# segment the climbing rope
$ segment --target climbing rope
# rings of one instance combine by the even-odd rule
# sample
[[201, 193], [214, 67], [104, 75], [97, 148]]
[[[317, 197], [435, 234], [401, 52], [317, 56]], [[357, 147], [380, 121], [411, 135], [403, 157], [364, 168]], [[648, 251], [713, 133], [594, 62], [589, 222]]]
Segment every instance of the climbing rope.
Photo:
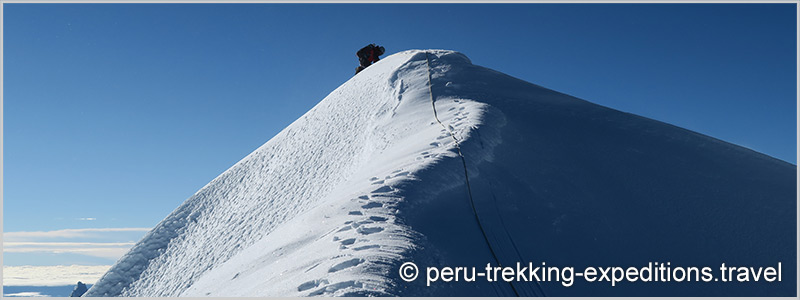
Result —
[[[453, 138], [457, 152], [461, 160], [464, 169], [465, 179], [469, 200], [476, 221], [479, 228], [494, 259], [500, 267], [503, 267], [490, 242], [487, 234], [479, 218], [471, 191], [469, 176], [465, 159], [461, 151], [459, 141], [453, 132], [451, 131], [439, 120], [432, 91], [432, 83], [430, 61], [428, 52], [425, 51], [426, 60], [428, 75], [428, 86], [435, 119], [443, 128]], [[520, 295], [514, 286], [512, 282], [508, 281], [509, 285], [516, 296], [519, 297]]]

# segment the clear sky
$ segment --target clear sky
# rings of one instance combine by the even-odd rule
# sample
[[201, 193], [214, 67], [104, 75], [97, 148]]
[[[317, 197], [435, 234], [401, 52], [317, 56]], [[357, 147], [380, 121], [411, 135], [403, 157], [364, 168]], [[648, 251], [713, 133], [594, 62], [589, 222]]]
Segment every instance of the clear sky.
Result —
[[[4, 4], [3, 231], [15, 233], [5, 241], [30, 243], [6, 246], [5, 265], [107, 264], [198, 189], [275, 135], [353, 75], [357, 50], [370, 42], [384, 45], [388, 54], [409, 49], [450, 49], [465, 53], [474, 63], [605, 106], [670, 123], [749, 148], [796, 164], [796, 6], [792, 4], [288, 4]], [[94, 242], [87, 247], [53, 242]]]

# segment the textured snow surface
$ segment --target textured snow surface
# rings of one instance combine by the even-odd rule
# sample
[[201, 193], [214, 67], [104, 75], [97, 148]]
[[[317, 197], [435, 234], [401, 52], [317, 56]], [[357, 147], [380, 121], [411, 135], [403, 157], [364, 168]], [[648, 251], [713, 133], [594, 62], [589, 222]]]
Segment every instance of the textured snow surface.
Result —
[[[596, 296], [613, 295], [642, 296], [703, 296], [794, 295], [796, 285], [795, 254], [795, 166], [700, 134], [577, 99], [474, 65], [461, 53], [441, 50], [412, 51], [391, 55], [353, 77], [283, 131], [197, 192], [154, 228], [86, 293], [93, 296], [310, 296], [397, 295], [489, 296], [496, 295]], [[675, 284], [644, 283], [617, 285], [577, 281], [569, 288], [557, 283], [440, 282], [426, 288], [424, 274], [411, 284], [398, 279], [398, 266], [407, 260], [424, 267], [506, 265], [531, 262], [563, 266], [645, 266], [652, 261], [670, 261], [676, 265], [718, 268], [721, 263], [749, 266], [771, 266], [781, 261], [784, 267], [782, 283], [723, 284], [719, 283]]]

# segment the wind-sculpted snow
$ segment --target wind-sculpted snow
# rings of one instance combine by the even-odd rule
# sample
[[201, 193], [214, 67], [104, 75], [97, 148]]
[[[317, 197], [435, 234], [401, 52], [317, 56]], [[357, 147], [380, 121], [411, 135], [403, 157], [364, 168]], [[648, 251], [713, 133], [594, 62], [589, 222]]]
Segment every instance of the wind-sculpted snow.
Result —
[[[391, 265], [412, 247], [413, 231], [396, 222], [396, 205], [401, 199], [395, 186], [413, 179], [413, 173], [431, 165], [440, 158], [453, 156], [453, 142], [434, 121], [427, 79], [425, 52], [408, 51], [385, 58], [335, 90], [315, 107], [265, 144], [204, 187], [160, 223], [110, 270], [87, 294], [93, 296], [267, 295], [309, 295], [297, 287], [304, 281], [321, 279], [332, 284], [310, 292], [319, 295], [368, 292], [378, 294], [385, 293], [392, 282], [385, 277]], [[479, 122], [481, 104], [463, 103], [462, 108], [472, 112], [473, 123]], [[439, 55], [463, 56], [456, 53], [438, 51]], [[280, 267], [293, 269], [301, 274], [289, 274]]]
[[[587, 282], [576, 276], [569, 287], [560, 281], [496, 283], [437, 282], [428, 287], [418, 280], [404, 287], [406, 295], [465, 296], [488, 295], [559, 296], [795, 296], [796, 286], [796, 166], [753, 151], [664, 123], [606, 108], [507, 76], [485, 68], [465, 63], [447, 63], [440, 59], [434, 63], [433, 90], [438, 109], [440, 104], [467, 100], [485, 104], [480, 124], [475, 126], [461, 146], [469, 176], [469, 185], [443, 170], [462, 170], [461, 162], [456, 159], [440, 161], [435, 168], [414, 174], [419, 180], [403, 194], [404, 223], [424, 237], [409, 260], [421, 266], [472, 266], [528, 264], [574, 268], [577, 273], [588, 267], [645, 267], [651, 262], [671, 262], [672, 266], [712, 268], [719, 282], [624, 282], [613, 287], [609, 282]], [[782, 282], [721, 282], [719, 266], [776, 267], [780, 261], [784, 267]], [[459, 184], [449, 190], [436, 185], [443, 182]], [[479, 222], [474, 218], [468, 199], [473, 199]], [[445, 124], [459, 125], [455, 118], [448, 118]]]
[[[389, 56], [350, 79], [283, 131], [208, 184], [163, 220], [86, 293], [93, 296], [480, 296], [508, 295], [537, 296], [696, 296], [793, 295], [795, 288], [795, 166], [703, 135], [573, 98], [472, 64], [466, 56], [449, 50], [412, 50]], [[640, 267], [656, 261], [679, 265], [717, 268], [721, 262], [743, 266], [767, 266], [784, 263], [782, 283], [629, 283], [617, 286], [579, 281], [568, 287], [559, 282], [438, 282], [426, 287], [424, 267], [484, 267], [488, 264], [510, 266], [517, 262], [577, 267], [596, 266]], [[413, 283], [400, 280], [398, 270], [405, 261], [417, 264], [424, 271]]]

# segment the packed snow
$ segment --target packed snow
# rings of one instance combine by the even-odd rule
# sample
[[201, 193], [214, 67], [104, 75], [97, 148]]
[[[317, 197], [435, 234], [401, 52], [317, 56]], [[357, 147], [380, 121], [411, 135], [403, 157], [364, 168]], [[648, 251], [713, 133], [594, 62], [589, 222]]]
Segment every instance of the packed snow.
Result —
[[[701, 296], [794, 295], [796, 284], [795, 166], [732, 144], [660, 122], [606, 108], [474, 65], [461, 53], [442, 50], [410, 50], [386, 57], [343, 84], [302, 117], [193, 195], [153, 229], [91, 287], [86, 296], [550, 296]], [[642, 266], [654, 261], [670, 261], [674, 264], [717, 267], [721, 262], [746, 266], [784, 265], [782, 283], [630, 283], [614, 286], [577, 280], [568, 288], [558, 282], [439, 282], [427, 287], [424, 276], [410, 283], [399, 279], [398, 268], [407, 261], [423, 267], [513, 265], [517, 262], [566, 266]]]

